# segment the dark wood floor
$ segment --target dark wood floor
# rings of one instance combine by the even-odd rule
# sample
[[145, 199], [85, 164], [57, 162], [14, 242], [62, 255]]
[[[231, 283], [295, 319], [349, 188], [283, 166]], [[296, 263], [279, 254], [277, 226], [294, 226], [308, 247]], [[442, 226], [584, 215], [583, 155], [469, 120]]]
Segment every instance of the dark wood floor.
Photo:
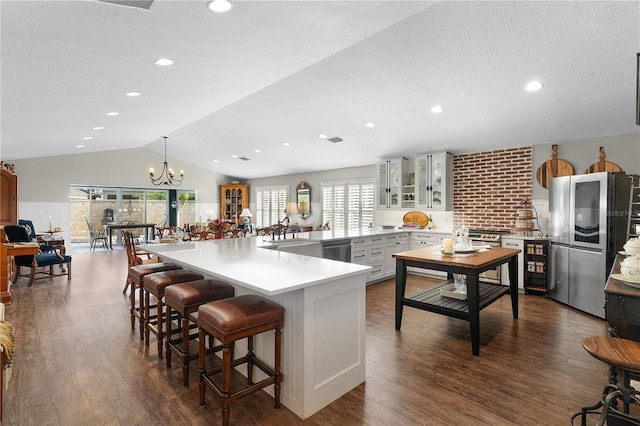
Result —
[[[264, 391], [244, 398], [232, 405], [231, 424], [244, 425], [568, 425], [570, 415], [584, 405], [594, 403], [607, 379], [607, 367], [589, 356], [579, 344], [585, 336], [606, 334], [606, 322], [539, 296], [521, 295], [519, 320], [512, 320], [509, 298], [503, 298], [481, 313], [481, 356], [471, 356], [468, 323], [406, 307], [401, 333], [394, 330], [394, 282], [390, 280], [367, 288], [367, 381], [304, 422], [287, 409], [273, 410], [272, 400]], [[177, 360], [170, 371], [158, 360], [155, 343], [148, 349], [130, 329], [128, 301], [121, 292], [126, 274], [126, 259], [123, 250], [73, 254], [73, 279], [68, 283], [64, 277], [38, 281], [29, 289], [23, 277], [13, 289], [12, 304], [7, 308], [6, 319], [16, 327], [16, 351], [12, 378], [4, 399], [4, 425], [207, 425], [220, 423], [219, 403], [210, 393], [207, 407], [199, 407], [197, 369], [192, 367], [190, 386], [184, 389]], [[410, 277], [409, 292], [431, 284], [429, 279]]]

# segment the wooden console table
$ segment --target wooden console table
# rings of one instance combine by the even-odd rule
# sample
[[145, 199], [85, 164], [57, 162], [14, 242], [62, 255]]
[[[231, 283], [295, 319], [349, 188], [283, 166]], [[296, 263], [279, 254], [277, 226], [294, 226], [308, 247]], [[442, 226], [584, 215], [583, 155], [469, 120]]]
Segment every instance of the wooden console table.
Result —
[[11, 257], [22, 255], [36, 255], [39, 251], [39, 246], [37, 242], [31, 242], [27, 243], [0, 243], [0, 301], [6, 305], [10, 304], [9, 278], [10, 270], [11, 272], [10, 261]]
[[[400, 330], [402, 321], [403, 307], [407, 306], [448, 316], [469, 321], [471, 330], [472, 352], [474, 356], [479, 356], [479, 311], [506, 294], [510, 294], [514, 319], [518, 318], [518, 292], [517, 281], [518, 271], [517, 256], [520, 250], [495, 247], [485, 251], [481, 251], [470, 254], [442, 255], [439, 247], [433, 246], [392, 254], [396, 261], [396, 287], [395, 326], [396, 330]], [[405, 296], [407, 270], [408, 266], [435, 270], [447, 272], [448, 281], [440, 285], [423, 291], [411, 296]], [[459, 300], [440, 296], [440, 288], [452, 282], [453, 273], [466, 275], [467, 295], [467, 300]], [[502, 264], [508, 262], [510, 287], [479, 282], [479, 275], [483, 272], [497, 267]]]

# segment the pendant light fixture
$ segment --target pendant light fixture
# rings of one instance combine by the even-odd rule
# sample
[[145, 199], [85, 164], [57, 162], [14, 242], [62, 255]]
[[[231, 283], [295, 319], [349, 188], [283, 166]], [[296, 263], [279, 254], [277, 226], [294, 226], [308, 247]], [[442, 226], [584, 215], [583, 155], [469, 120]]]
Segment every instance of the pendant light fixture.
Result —
[[150, 168], [149, 171], [150, 178], [153, 185], [158, 186], [164, 185], [167, 186], [179, 186], [182, 182], [184, 177], [184, 173], [181, 169], [179, 179], [175, 177], [173, 171], [168, 166], [166, 155], [167, 136], [162, 136], [164, 139], [164, 161], [162, 171], [159, 177], [154, 178], [154, 172], [153, 168]]

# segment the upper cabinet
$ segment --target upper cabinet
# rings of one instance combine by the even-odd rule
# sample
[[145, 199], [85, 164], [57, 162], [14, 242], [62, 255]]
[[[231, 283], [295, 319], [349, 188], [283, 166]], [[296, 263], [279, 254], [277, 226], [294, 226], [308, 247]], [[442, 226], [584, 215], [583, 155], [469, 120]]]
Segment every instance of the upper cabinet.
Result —
[[450, 153], [444, 152], [439, 153], [425, 154], [418, 156], [415, 160], [415, 179], [416, 197], [417, 203], [415, 207], [421, 210], [429, 209], [436, 210], [452, 210], [453, 189], [452, 180], [453, 157]]
[[402, 193], [406, 175], [402, 174], [407, 172], [409, 165], [408, 159], [400, 158], [396, 158], [386, 160], [378, 164], [378, 208], [384, 209], [401, 208]]
[[242, 220], [239, 216], [244, 208], [249, 208], [249, 185], [239, 184], [230, 184], [228, 185], [220, 185], [220, 219], [228, 221], [237, 224], [242, 222]]

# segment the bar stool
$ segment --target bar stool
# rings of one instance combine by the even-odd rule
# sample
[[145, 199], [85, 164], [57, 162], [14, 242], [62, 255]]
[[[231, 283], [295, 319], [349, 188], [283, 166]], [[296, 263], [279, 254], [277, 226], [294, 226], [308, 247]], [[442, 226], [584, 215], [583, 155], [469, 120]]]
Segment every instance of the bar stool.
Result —
[[[143, 277], [149, 274], [165, 271], [182, 269], [182, 267], [176, 264], [166, 262], [162, 263], [155, 263], [138, 265], [129, 268], [127, 281], [130, 281], [132, 288], [130, 296], [130, 305], [131, 325], [132, 331], [135, 327], [135, 322], [136, 316], [139, 320], [140, 338], [142, 340], [144, 336], [144, 310], [143, 287]], [[137, 288], [139, 291], [139, 307], [135, 307], [135, 292]]]
[[[230, 405], [236, 400], [272, 384], [274, 385], [274, 408], [279, 409], [282, 376], [281, 371], [281, 329], [284, 324], [284, 307], [257, 295], [243, 295], [202, 304], [198, 310], [199, 342], [199, 371], [200, 375], [199, 390], [201, 407], [205, 405], [205, 390], [207, 385], [221, 397], [223, 426], [229, 424]], [[275, 348], [274, 369], [270, 368], [266, 363], [256, 357], [253, 351], [253, 336], [269, 330], [275, 330]], [[207, 336], [212, 336], [222, 343], [222, 365], [206, 370], [206, 355], [205, 340]], [[247, 386], [232, 393], [230, 387], [232, 368], [247, 363]], [[231, 349], [236, 340], [248, 338], [248, 350], [244, 357], [234, 360]], [[253, 369], [254, 365], [266, 374], [267, 378], [253, 384]], [[222, 372], [222, 383], [220, 387], [214, 383], [213, 376]]]
[[[164, 319], [163, 311], [164, 303], [163, 301], [165, 288], [173, 284], [199, 280], [205, 277], [198, 273], [188, 270], [181, 269], [159, 272], [147, 275], [143, 278], [144, 308], [144, 332], [146, 346], [149, 346], [150, 332], [153, 332], [157, 339], [159, 359], [163, 359], [163, 340], [165, 335], [163, 331], [163, 323]], [[156, 298], [155, 315], [150, 315], [150, 309], [153, 308], [150, 304], [150, 294]], [[171, 322], [171, 317], [166, 320]]]
[[[191, 324], [196, 327], [197, 319], [192, 316], [202, 304], [234, 296], [235, 291], [233, 286], [220, 280], [207, 279], [171, 285], [165, 289], [166, 319], [172, 318], [173, 314], [172, 310], [178, 314], [178, 330], [175, 337], [172, 328], [172, 321], [167, 319], [166, 344], [166, 358], [167, 368], [171, 368], [172, 351], [181, 360], [183, 372], [183, 385], [188, 387], [189, 373], [189, 363], [199, 357], [198, 351], [189, 353], [189, 341], [196, 338], [198, 334], [190, 334]], [[210, 351], [214, 352], [222, 347], [214, 348], [210, 341]]]
[[[640, 400], [636, 391], [630, 384], [630, 373], [640, 374], [640, 343], [635, 341], [620, 338], [600, 336], [592, 336], [583, 339], [582, 346], [590, 355], [610, 366], [610, 377], [617, 380], [618, 370], [622, 372], [622, 384], [611, 383], [604, 387], [600, 401], [593, 406], [583, 407], [581, 411], [571, 416], [571, 425], [576, 417], [581, 416], [581, 425], [586, 426], [586, 414], [600, 414], [598, 426], [604, 425], [605, 421], [610, 425], [621, 425], [640, 424], [640, 417], [636, 417], [629, 414], [629, 407], [631, 403], [640, 405]], [[618, 406], [618, 402], [622, 402], [622, 412]], [[596, 411], [601, 408], [601, 411]]]

